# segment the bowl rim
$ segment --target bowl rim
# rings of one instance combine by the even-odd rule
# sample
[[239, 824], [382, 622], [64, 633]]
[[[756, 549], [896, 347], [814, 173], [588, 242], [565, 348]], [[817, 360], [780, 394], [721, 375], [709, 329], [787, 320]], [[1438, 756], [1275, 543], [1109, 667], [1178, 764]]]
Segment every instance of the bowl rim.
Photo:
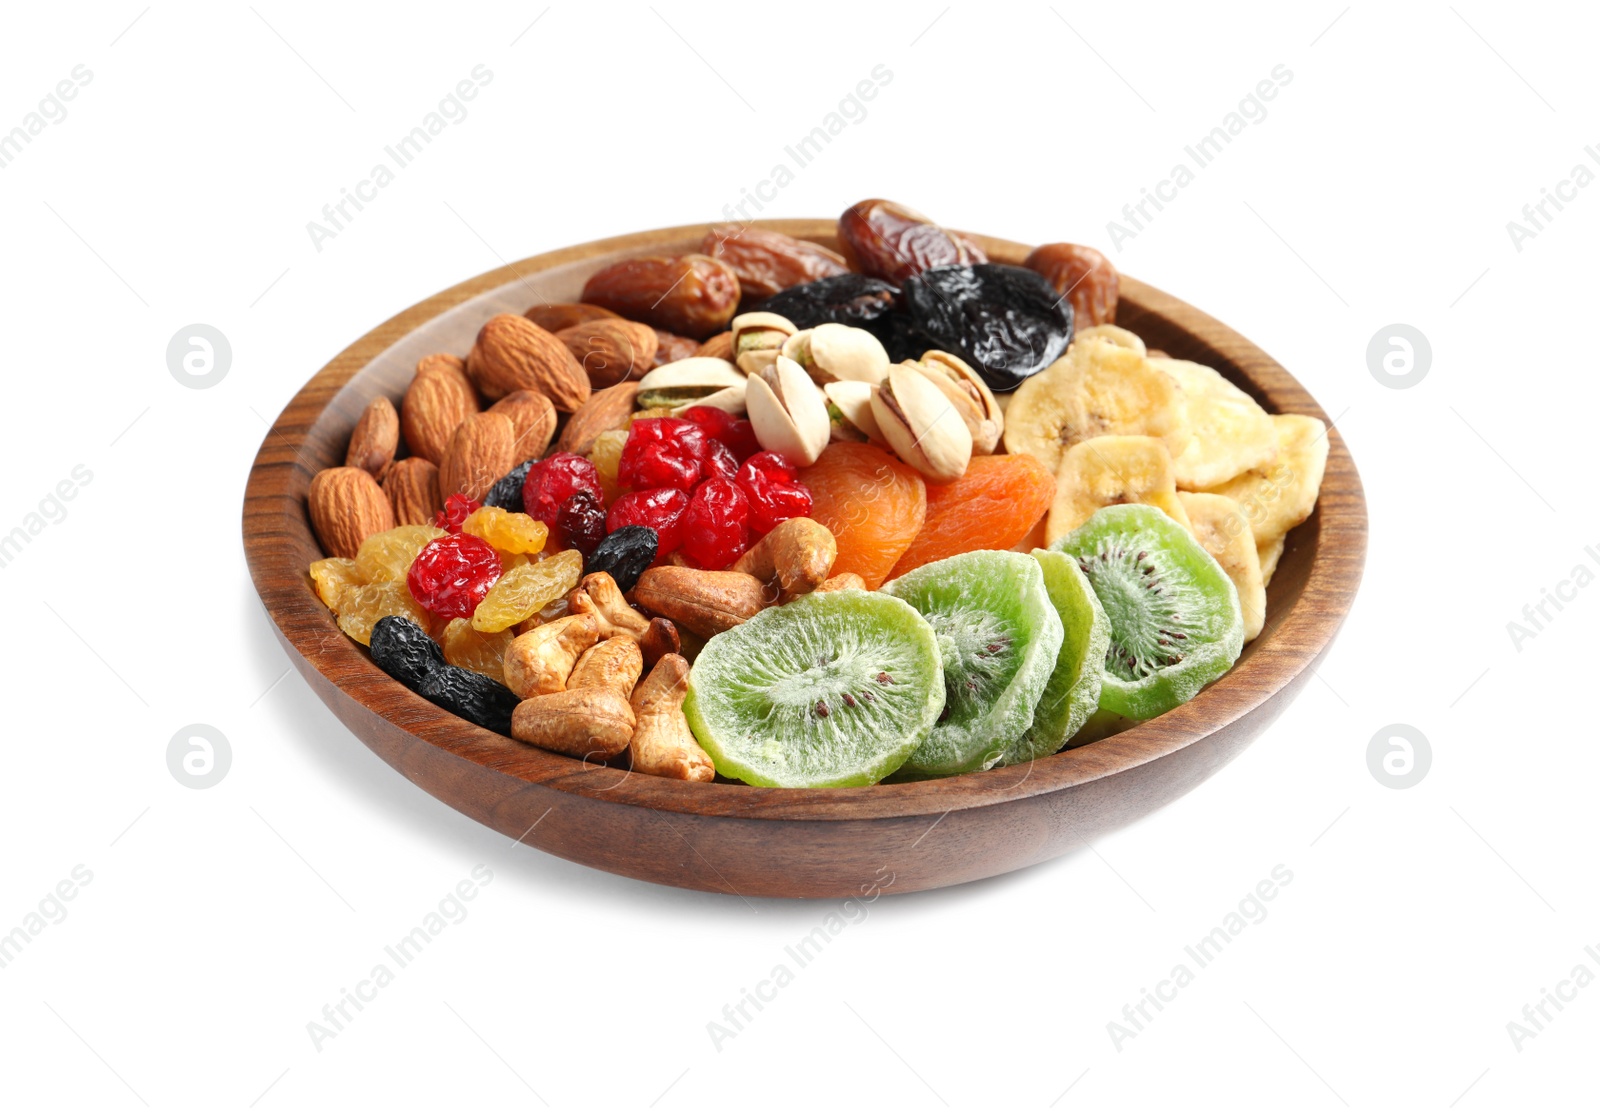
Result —
[[[1329, 459], [1315, 512], [1316, 531], [1306, 583], [1281, 616], [1270, 618], [1249, 656], [1183, 706], [1107, 739], [1026, 764], [920, 782], [847, 788], [787, 789], [716, 783], [688, 783], [591, 764], [512, 741], [449, 714], [388, 677], [339, 627], [313, 591], [294, 544], [312, 535], [303, 497], [313, 473], [302, 452], [315, 425], [343, 388], [377, 357], [416, 328], [471, 298], [551, 268], [621, 253], [642, 254], [699, 239], [718, 223], [700, 223], [632, 233], [545, 252], [474, 276], [405, 309], [346, 347], [299, 389], [272, 424], [252, 462], [243, 507], [243, 539], [252, 582], [301, 672], [314, 669], [348, 698], [424, 743], [481, 766], [560, 791], [659, 812], [768, 820], [844, 821], [940, 815], [1058, 791], [1131, 770], [1193, 745], [1272, 700], [1324, 652], [1351, 607], [1364, 567], [1368, 521], [1361, 482], [1347, 445], [1322, 408], [1283, 367], [1231, 328], [1166, 293], [1122, 275], [1121, 297], [1141, 321], [1155, 318], [1190, 337], [1281, 411], [1318, 416], [1328, 427]], [[824, 243], [835, 243], [833, 220], [789, 219], [750, 222], [754, 226]], [[966, 232], [997, 262], [1020, 263], [1031, 249], [1028, 245]]]

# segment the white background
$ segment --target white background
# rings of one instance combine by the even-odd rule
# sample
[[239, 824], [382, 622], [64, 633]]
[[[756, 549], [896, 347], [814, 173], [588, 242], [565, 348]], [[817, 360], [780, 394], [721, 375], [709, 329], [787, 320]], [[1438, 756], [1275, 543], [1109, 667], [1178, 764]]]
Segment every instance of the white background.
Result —
[[[19, 524], [79, 464], [94, 478], [5, 569], [7, 762], [0, 790], [0, 931], [18, 923], [80, 863], [94, 878], [0, 975], [0, 1094], [7, 1109], [287, 1111], [437, 1107], [1160, 1110], [1206, 1103], [1258, 1111], [1571, 1109], [1592, 1092], [1600, 989], [1587, 988], [1518, 1052], [1506, 1026], [1597, 948], [1593, 639], [1600, 589], [1586, 588], [1519, 650], [1506, 626], [1600, 547], [1592, 498], [1596, 360], [1590, 338], [1600, 187], [1588, 187], [1518, 252], [1505, 226], [1599, 147], [1591, 12], [1540, 5], [1064, 5], [620, 7], [154, 3], [12, 6], [4, 19], [0, 130], [12, 128], [79, 63], [94, 77], [0, 175], [0, 291], [7, 336], [0, 534]], [[864, 196], [899, 198], [947, 224], [1020, 240], [1110, 243], [1106, 226], [1281, 63], [1294, 77], [1248, 130], [1114, 257], [1120, 266], [1225, 320], [1284, 362], [1337, 418], [1366, 482], [1373, 531], [1364, 588], [1338, 642], [1296, 704], [1241, 758], [1183, 801], [1078, 853], [1007, 878], [875, 903], [720, 1051], [706, 1028], [838, 905], [738, 900], [615, 879], [517, 846], [436, 802], [372, 756], [288, 669], [247, 578], [238, 531], [243, 482], [267, 422], [330, 356], [395, 311], [503, 261], [624, 231], [716, 218], [880, 63], [894, 79], [763, 215], [830, 216]], [[469, 111], [319, 253], [304, 228], [480, 62], [494, 74]], [[467, 913], [318, 1053], [306, 1028], [479, 863], [494, 873]], [[1235, 943], [1120, 1051], [1106, 1029], [1280, 863], [1294, 879]], [[191, 322], [217, 326], [234, 348], [229, 375], [209, 391], [179, 385], [165, 366], [168, 338]], [[233, 768], [214, 789], [188, 790], [167, 772], [168, 739], [199, 721], [231, 741]], [[1432, 371], [1408, 391], [1377, 383], [1364, 354], [1374, 333], [1397, 321], [1425, 331]], [[1373, 734], [1398, 721], [1431, 741], [1432, 769], [1407, 791], [1381, 786], [1365, 758]]]

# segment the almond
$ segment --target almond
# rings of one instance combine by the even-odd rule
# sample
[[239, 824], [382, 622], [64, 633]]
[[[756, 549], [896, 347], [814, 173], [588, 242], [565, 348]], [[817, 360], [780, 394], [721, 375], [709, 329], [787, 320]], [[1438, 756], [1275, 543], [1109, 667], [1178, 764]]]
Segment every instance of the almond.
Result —
[[593, 388], [604, 388], [626, 380], [639, 378], [653, 367], [657, 343], [655, 331], [643, 324], [619, 319], [592, 321], [572, 326], [556, 334], [583, 367]]
[[475, 500], [481, 500], [495, 482], [511, 470], [517, 462], [514, 453], [515, 429], [510, 418], [503, 414], [484, 412], [469, 417], [456, 429], [439, 467], [439, 488], [442, 496], [459, 493]]
[[410, 457], [394, 463], [382, 484], [382, 488], [389, 498], [393, 509], [396, 525], [432, 525], [443, 504], [439, 489], [439, 471], [436, 465], [422, 457]]
[[382, 482], [393, 463], [398, 447], [400, 432], [399, 417], [393, 405], [387, 397], [379, 396], [370, 402], [352, 432], [344, 465], [363, 469]]
[[585, 455], [592, 451], [596, 438], [606, 431], [626, 428], [634, 407], [639, 384], [632, 382], [624, 382], [594, 393], [589, 400], [572, 415], [557, 444], [557, 450]]
[[441, 462], [452, 435], [462, 421], [479, 410], [477, 397], [460, 358], [436, 353], [419, 361], [416, 375], [402, 400], [400, 415], [402, 431], [411, 453], [437, 464]]
[[518, 315], [499, 314], [485, 323], [467, 360], [467, 374], [488, 399], [497, 400], [518, 390], [533, 390], [548, 397], [559, 412], [570, 413], [588, 399], [590, 392], [588, 376], [564, 344], [549, 332]]
[[544, 396], [532, 391], [516, 391], [490, 406], [488, 413], [501, 413], [511, 420], [514, 430], [513, 458], [515, 462], [542, 457], [548, 448], [557, 423], [557, 416], [552, 403]]
[[541, 303], [530, 307], [523, 316], [535, 324], [552, 333], [557, 333], [572, 326], [600, 319], [620, 320], [618, 315], [602, 307], [583, 303]]
[[354, 558], [363, 540], [370, 535], [393, 528], [395, 524], [390, 501], [371, 474], [360, 468], [334, 467], [322, 470], [313, 477], [308, 492], [308, 509], [313, 526], [327, 556]]
[[733, 334], [729, 330], [709, 338], [701, 344], [693, 355], [702, 357], [707, 356], [719, 358], [730, 362], [734, 362], [733, 347]]

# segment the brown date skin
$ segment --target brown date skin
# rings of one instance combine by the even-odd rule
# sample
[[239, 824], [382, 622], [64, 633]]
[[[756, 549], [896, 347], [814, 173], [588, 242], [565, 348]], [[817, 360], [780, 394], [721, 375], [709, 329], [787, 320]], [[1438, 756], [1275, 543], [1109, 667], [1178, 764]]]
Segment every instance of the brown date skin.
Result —
[[1119, 289], [1118, 272], [1110, 260], [1096, 249], [1069, 243], [1054, 243], [1038, 246], [1025, 260], [1024, 266], [1044, 276], [1071, 304], [1074, 314], [1074, 328], [1079, 329], [1114, 322]]
[[[657, 367], [696, 355], [701, 343], [691, 338], [657, 330], [658, 346], [652, 367]], [[629, 377], [633, 379], [641, 378], [640, 374]]]
[[725, 260], [738, 276], [744, 301], [753, 304], [792, 286], [848, 272], [849, 268], [843, 256], [815, 243], [747, 225], [726, 224], [715, 226], [708, 231], [700, 247], [704, 254]]
[[987, 262], [986, 254], [970, 240], [946, 230], [909, 208], [883, 199], [869, 199], [853, 205], [841, 215], [838, 225], [839, 239], [848, 256], [862, 273], [899, 285], [912, 276], [934, 267]]
[[582, 300], [659, 329], [702, 340], [725, 329], [738, 308], [741, 287], [734, 271], [725, 261], [696, 253], [678, 256], [646, 256], [622, 261], [594, 273], [583, 288]]
[[618, 315], [602, 307], [580, 303], [540, 303], [528, 308], [523, 316], [548, 332], [557, 333], [572, 326], [602, 319], [616, 319]]

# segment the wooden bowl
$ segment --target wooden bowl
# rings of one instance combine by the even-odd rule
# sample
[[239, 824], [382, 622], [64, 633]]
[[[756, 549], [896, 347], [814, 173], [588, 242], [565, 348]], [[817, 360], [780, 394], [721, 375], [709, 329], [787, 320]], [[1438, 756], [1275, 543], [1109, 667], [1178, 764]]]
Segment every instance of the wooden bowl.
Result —
[[[307, 518], [306, 489], [316, 470], [343, 462], [348, 436], [366, 403], [381, 393], [398, 402], [420, 356], [439, 351], [465, 355], [484, 320], [546, 301], [576, 301], [586, 277], [603, 265], [637, 254], [695, 250], [709, 226], [697, 225], [633, 234], [551, 252], [483, 274], [423, 301], [374, 329], [333, 359], [291, 400], [264, 440], [249, 477], [243, 516], [244, 545], [254, 582], [291, 660], [318, 695], [369, 748], [427, 792], [508, 837], [591, 867], [659, 883], [746, 896], [832, 897], [925, 889], [980, 879], [1041, 862], [1175, 800], [1221, 768], [1271, 723], [1296, 693], [1344, 620], [1361, 578], [1367, 531], [1364, 497], [1355, 465], [1338, 431], [1330, 429], [1326, 475], [1314, 516], [1293, 531], [1269, 589], [1266, 629], [1229, 673], [1186, 705], [1124, 733], [1032, 764], [904, 785], [814, 790], [758, 788], [735, 784], [690, 784], [593, 765], [522, 745], [456, 718], [391, 680], [342, 632], [311, 588], [306, 568], [322, 555]], [[1242, 336], [1173, 297], [1124, 276], [1117, 320], [1157, 348], [1216, 367], [1272, 411], [1328, 417], [1294, 378]], [[758, 221], [759, 225], [836, 247], [833, 220]], [[993, 261], [1020, 263], [1030, 249], [1020, 244], [977, 236]]]

